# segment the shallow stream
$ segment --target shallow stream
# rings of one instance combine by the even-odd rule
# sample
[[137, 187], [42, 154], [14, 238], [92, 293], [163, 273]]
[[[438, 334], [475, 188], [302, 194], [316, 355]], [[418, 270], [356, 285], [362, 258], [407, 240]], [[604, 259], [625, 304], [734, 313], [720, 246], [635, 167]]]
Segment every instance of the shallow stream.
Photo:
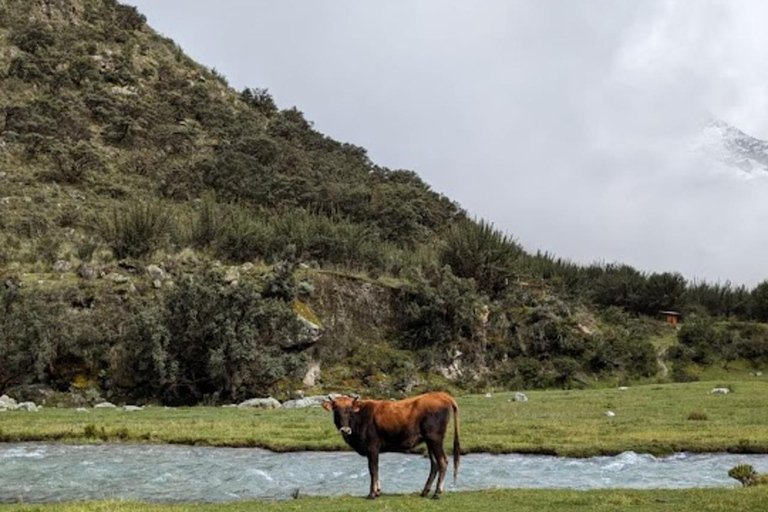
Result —
[[[251, 499], [289, 499], [297, 492], [303, 495], [366, 495], [368, 488], [367, 464], [364, 458], [349, 452], [301, 452], [280, 454], [258, 449], [194, 447], [170, 445], [105, 444], [80, 446], [61, 444], [20, 443], [0, 445], [0, 502], [48, 502], [77, 500], [118, 499], [164, 502], [218, 502]], [[734, 486], [736, 482], [727, 476], [728, 469], [738, 464], [750, 463], [760, 472], [768, 472], [768, 455], [700, 454], [678, 454], [662, 458], [628, 452], [617, 456], [576, 459], [549, 456], [472, 454], [462, 457], [458, 486], [452, 486], [452, 468], [446, 480], [446, 491], [497, 488], [567, 488], [571, 489], [632, 488], [638, 489]], [[420, 491], [429, 471], [429, 460], [419, 455], [385, 454], [381, 456], [381, 480], [384, 493], [412, 493]]]

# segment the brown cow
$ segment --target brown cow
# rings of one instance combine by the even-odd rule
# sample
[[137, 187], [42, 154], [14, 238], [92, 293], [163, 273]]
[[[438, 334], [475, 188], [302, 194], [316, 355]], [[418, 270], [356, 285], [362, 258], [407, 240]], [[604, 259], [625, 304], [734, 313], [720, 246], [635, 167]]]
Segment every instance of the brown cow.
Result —
[[334, 423], [346, 442], [359, 454], [367, 457], [371, 481], [368, 498], [377, 498], [381, 493], [378, 472], [379, 453], [409, 451], [422, 442], [426, 443], [431, 464], [430, 473], [421, 495], [427, 497], [437, 472], [439, 477], [433, 497], [438, 499], [443, 490], [443, 484], [447, 471], [448, 459], [442, 446], [452, 409], [454, 417], [454, 443], [453, 448], [454, 470], [454, 482], [457, 476], [460, 459], [459, 426], [459, 410], [456, 401], [446, 393], [434, 392], [399, 401], [361, 400], [343, 396], [329, 399], [322, 404], [323, 408], [334, 413]]

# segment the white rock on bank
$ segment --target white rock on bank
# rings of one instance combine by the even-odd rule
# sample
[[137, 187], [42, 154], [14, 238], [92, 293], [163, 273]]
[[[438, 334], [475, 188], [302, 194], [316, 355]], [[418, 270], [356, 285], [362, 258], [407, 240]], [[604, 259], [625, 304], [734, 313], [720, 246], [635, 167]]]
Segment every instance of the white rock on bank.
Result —
[[528, 402], [528, 398], [524, 393], [516, 392], [513, 397], [513, 401], [518, 402]]
[[96, 409], [113, 409], [117, 406], [109, 402], [104, 402], [94, 405], [95, 410]]
[[86, 413], [90, 412], [85, 408], [81, 407], [76, 409], [76, 412], [81, 413]]
[[730, 393], [730, 389], [726, 388], [713, 388], [710, 392], [710, 394], [721, 394], [725, 395]]
[[21, 410], [31, 412], [36, 412], [39, 410], [38, 409], [37, 405], [33, 402], [23, 402], [18, 404], [17, 410]]
[[282, 404], [283, 409], [284, 408], [290, 409], [297, 408], [320, 407], [325, 400], [327, 400], [327, 395], [319, 395], [317, 396], [311, 396], [288, 401]]
[[629, 389], [627, 386], [622, 386], [617, 388], [619, 389], [617, 390], [621, 391], [625, 391]]
[[136, 411], [140, 411], [143, 410], [143, 407], [136, 406], [132, 405], [125, 405], [123, 408], [124, 411], [132, 412]]
[[272, 397], [266, 398], [255, 398], [247, 400], [238, 404], [238, 408], [244, 409], [245, 408], [273, 409], [281, 408], [281, 403]]
[[15, 399], [11, 398], [6, 395], [2, 395], [0, 398], [0, 410], [9, 410], [13, 411], [18, 409], [18, 405]]

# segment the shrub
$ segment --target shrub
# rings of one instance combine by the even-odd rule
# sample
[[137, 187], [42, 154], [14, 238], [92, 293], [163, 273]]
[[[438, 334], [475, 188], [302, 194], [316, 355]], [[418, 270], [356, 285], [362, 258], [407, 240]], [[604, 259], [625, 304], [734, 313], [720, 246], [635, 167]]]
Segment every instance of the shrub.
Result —
[[514, 273], [515, 262], [523, 253], [522, 248], [511, 238], [495, 229], [493, 225], [482, 220], [478, 222], [467, 221], [455, 224], [447, 234], [445, 245], [440, 255], [440, 264], [450, 266], [454, 274], [463, 278], [471, 278], [475, 280], [479, 288], [493, 294], [497, 294], [507, 286]]
[[83, 434], [85, 438], [92, 439], [97, 437], [98, 435], [98, 431], [95, 425], [91, 424], [87, 424], [83, 429]]
[[173, 218], [168, 210], [158, 203], [140, 203], [121, 208], [114, 208], [111, 217], [100, 221], [100, 232], [118, 259], [130, 257], [140, 258], [149, 255], [157, 249], [167, 240], [173, 225]]
[[301, 324], [290, 305], [280, 300], [266, 299], [251, 284], [243, 283], [232, 286], [222, 286], [220, 276], [209, 272], [194, 278], [186, 279], [169, 294], [165, 303], [166, 312], [164, 322], [168, 338], [164, 356], [166, 372], [165, 401], [176, 403], [197, 403], [205, 396], [219, 393], [220, 398], [233, 401], [265, 393], [281, 379], [297, 377], [305, 362], [305, 356], [296, 348], [302, 344]]
[[740, 482], [745, 487], [759, 485], [768, 483], [768, 479], [763, 475], [758, 474], [752, 466], [747, 464], [742, 464], [734, 467], [728, 472], [728, 476]]
[[706, 413], [696, 412], [692, 412], [688, 415], [687, 419], [690, 421], [707, 421], [708, 417]]
[[416, 276], [413, 286], [402, 294], [399, 299], [399, 304], [401, 323], [401, 340], [404, 347], [415, 350], [431, 347], [438, 348], [444, 351], [472, 339], [476, 317], [476, 310], [479, 298], [473, 281], [459, 278], [452, 273], [448, 266], [440, 270], [431, 271], [428, 277]]
[[69, 148], [62, 146], [57, 146], [52, 152], [52, 157], [55, 165], [56, 173], [52, 176], [56, 180], [65, 183], [76, 184], [81, 182], [88, 174], [103, 172], [106, 168], [99, 153], [92, 144], [81, 141], [76, 146]]

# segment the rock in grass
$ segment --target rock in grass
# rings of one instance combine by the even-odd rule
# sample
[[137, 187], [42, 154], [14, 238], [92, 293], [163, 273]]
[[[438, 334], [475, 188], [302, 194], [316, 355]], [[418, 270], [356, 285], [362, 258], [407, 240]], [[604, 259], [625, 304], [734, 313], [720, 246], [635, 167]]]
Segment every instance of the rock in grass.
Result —
[[604, 413], [606, 417], [611, 418], [615, 417], [617, 415], [614, 412], [609, 410]]
[[143, 407], [136, 406], [132, 405], [125, 405], [123, 408], [123, 410], [130, 412], [140, 411], [143, 410]]
[[65, 273], [70, 271], [73, 265], [69, 261], [63, 260], [59, 260], [54, 263], [53, 268], [54, 272], [59, 273]]
[[18, 409], [18, 405], [15, 399], [11, 398], [6, 395], [2, 395], [0, 398], [0, 410], [9, 410], [13, 411]]
[[102, 402], [95, 405], [94, 406], [95, 409], [113, 409], [117, 406], [109, 402]]
[[97, 280], [100, 276], [100, 272], [99, 268], [93, 265], [87, 264], [81, 264], [77, 271], [78, 276], [83, 279], [88, 281]]
[[628, 386], [622, 386], [617, 388], [619, 389], [617, 390], [624, 391], [628, 390]]
[[152, 281], [163, 281], [166, 277], [166, 272], [157, 265], [150, 265], [146, 267], [146, 271]]
[[513, 398], [515, 402], [526, 402], [528, 401], [528, 397], [523, 393], [517, 392], [519, 393], [515, 393]]
[[710, 392], [710, 394], [721, 394], [725, 395], [730, 393], [730, 389], [726, 388], [713, 388]]
[[76, 409], [76, 412], [81, 413], [86, 413], [90, 412], [85, 408], [81, 407]]
[[323, 395], [314, 396], [306, 397], [288, 401], [282, 404], [282, 407], [290, 409], [297, 408], [320, 407], [327, 398], [327, 396]]
[[39, 410], [38, 409], [37, 405], [33, 402], [23, 402], [18, 404], [17, 410], [21, 410], [31, 412], [36, 412]]
[[271, 409], [281, 408], [281, 403], [272, 397], [266, 398], [256, 398], [250, 399], [240, 403], [237, 407], [243, 409], [248, 408]]

